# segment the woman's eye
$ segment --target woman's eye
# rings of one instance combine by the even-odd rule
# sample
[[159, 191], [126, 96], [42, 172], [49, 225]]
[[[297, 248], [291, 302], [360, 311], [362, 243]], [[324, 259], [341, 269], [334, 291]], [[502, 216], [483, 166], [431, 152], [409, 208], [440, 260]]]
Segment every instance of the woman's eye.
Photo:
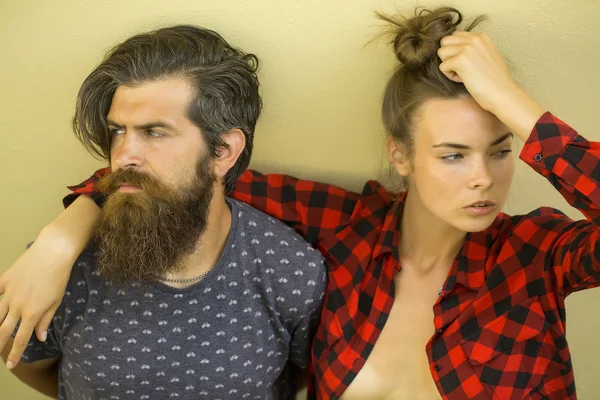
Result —
[[441, 157], [442, 160], [447, 161], [458, 161], [458, 160], [463, 158], [461, 154], [452, 154], [450, 155], [449, 155]]
[[505, 149], [507, 150], [503, 150], [496, 153], [494, 154], [498, 157], [503, 158], [509, 155], [512, 151], [511, 149]]

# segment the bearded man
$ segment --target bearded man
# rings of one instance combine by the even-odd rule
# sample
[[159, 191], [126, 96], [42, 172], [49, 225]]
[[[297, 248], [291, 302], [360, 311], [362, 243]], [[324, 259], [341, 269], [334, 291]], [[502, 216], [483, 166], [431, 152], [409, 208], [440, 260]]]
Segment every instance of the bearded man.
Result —
[[174, 26], [135, 36], [116, 46], [86, 79], [78, 94], [74, 123], [75, 136], [92, 152], [110, 162], [110, 173], [98, 184], [106, 200], [91, 243], [76, 262], [62, 303], [53, 320], [44, 343], [32, 336], [22, 361], [11, 370], [26, 383], [44, 393], [63, 399], [284, 399], [294, 397], [299, 370], [308, 367], [312, 334], [318, 320], [326, 286], [326, 274], [322, 256], [292, 229], [258, 211], [226, 196], [249, 163], [256, 122], [261, 110], [256, 56], [232, 47], [216, 32], [192, 26]]

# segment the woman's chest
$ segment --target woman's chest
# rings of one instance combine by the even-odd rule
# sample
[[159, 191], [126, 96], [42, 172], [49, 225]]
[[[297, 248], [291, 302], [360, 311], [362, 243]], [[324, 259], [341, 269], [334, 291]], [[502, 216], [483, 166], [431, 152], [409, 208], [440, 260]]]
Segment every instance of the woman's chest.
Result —
[[437, 399], [441, 398], [432, 375], [426, 349], [427, 343], [435, 332], [433, 308], [440, 287], [433, 283], [425, 285], [421, 282], [401, 282], [397, 280], [397, 294], [386, 323], [364, 365], [342, 396], [342, 400], [367, 399], [375, 400], [394, 399], [402, 400]]

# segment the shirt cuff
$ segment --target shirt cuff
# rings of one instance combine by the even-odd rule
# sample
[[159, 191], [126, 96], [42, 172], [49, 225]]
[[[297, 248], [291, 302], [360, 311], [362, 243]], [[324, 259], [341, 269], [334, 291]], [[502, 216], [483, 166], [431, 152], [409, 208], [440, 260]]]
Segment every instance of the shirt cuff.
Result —
[[[103, 193], [93, 192], [92, 193], [82, 194], [84, 195], [88, 195], [96, 204], [99, 208], [102, 208], [106, 200], [106, 196]], [[81, 193], [74, 192], [65, 196], [62, 201], [64, 208], [68, 208], [81, 194]]]
[[533, 129], [520, 154], [520, 158], [538, 172], [547, 176], [550, 171], [552, 171], [557, 160], [565, 151], [568, 144], [575, 140], [578, 136], [577, 132], [564, 122], [549, 112], [545, 112], [539, 119]]

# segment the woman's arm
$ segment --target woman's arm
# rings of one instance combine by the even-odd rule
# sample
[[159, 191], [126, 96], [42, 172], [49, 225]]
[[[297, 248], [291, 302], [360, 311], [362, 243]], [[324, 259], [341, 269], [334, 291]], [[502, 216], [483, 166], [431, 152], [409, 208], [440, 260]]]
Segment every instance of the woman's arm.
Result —
[[[545, 252], [544, 269], [552, 274], [556, 279], [556, 284], [561, 294], [565, 295], [578, 290], [600, 286], [600, 143], [587, 141], [568, 125], [549, 113], [545, 113], [537, 122], [521, 153], [521, 159], [546, 178], [557, 189], [570, 205], [579, 210], [587, 219], [576, 221], [572, 220], [559, 211], [548, 208], [540, 209], [540, 217], [532, 217], [531, 221], [537, 229], [536, 236], [542, 239], [537, 247]], [[525, 239], [531, 236], [531, 228], [520, 229], [518, 225], [514, 233]]]
[[[95, 191], [95, 185], [100, 178], [111, 171], [105, 167], [80, 184], [69, 188], [74, 192], [62, 200], [67, 208], [55, 221], [44, 228], [34, 243], [0, 278], [0, 292], [5, 294], [0, 301], [0, 352], [21, 319], [21, 324], [8, 359], [14, 366], [19, 360], [34, 328], [39, 339], [44, 340], [44, 333], [61, 301], [73, 264], [88, 243], [92, 228], [99, 215], [105, 196]], [[247, 203], [287, 223], [315, 244], [324, 233], [332, 231], [351, 215], [359, 195], [334, 186], [276, 174], [265, 175], [252, 171], [247, 171], [239, 178], [237, 186], [231, 196]]]
[[[235, 189], [228, 195], [233, 198], [244, 202], [282, 221], [292, 227], [304, 237], [309, 243], [314, 244], [333, 231], [347, 220], [354, 211], [357, 202], [360, 196], [356, 193], [348, 191], [334, 185], [296, 178], [288, 175], [276, 174], [264, 174], [251, 170], [247, 170], [238, 178]], [[91, 196], [98, 205], [102, 205], [105, 197], [100, 193], [96, 192], [95, 185], [100, 178], [111, 171], [108, 167], [97, 171], [89, 178], [78, 185], [69, 188], [74, 192], [63, 200], [66, 207], [80, 194]], [[378, 186], [375, 195], [385, 200], [389, 200], [392, 196], [382, 188]], [[367, 183], [366, 190], [378, 185]]]
[[557, 210], [545, 209], [529, 219], [528, 223], [516, 228], [513, 234], [522, 237], [524, 243], [530, 243], [532, 236], [537, 239], [536, 247], [545, 255], [544, 270], [551, 272], [554, 277], [559, 291], [565, 295], [573, 291], [600, 285], [600, 143], [587, 141], [568, 125], [543, 109], [523, 90], [513, 81], [503, 60], [490, 38], [484, 34], [463, 32], [457, 32], [442, 39], [442, 45], [438, 53], [441, 59], [440, 70], [451, 80], [464, 83], [469, 92], [482, 108], [492, 113], [526, 143], [519, 157], [538, 172], [546, 177], [571, 205], [585, 214], [586, 220], [573, 221]]
[[[336, 186], [329, 184], [299, 179], [288, 175], [276, 174], [264, 174], [251, 170], [246, 170], [239, 178], [233, 191], [230, 196], [268, 214], [292, 227], [310, 243], [314, 245], [347, 221], [354, 211], [360, 196], [356, 193], [348, 191]], [[379, 188], [382, 196], [391, 198], [390, 194]]]
[[0, 278], [0, 294], [4, 294], [0, 301], [0, 351], [1, 353], [14, 331], [17, 323], [21, 321], [12, 349], [6, 358], [16, 367], [35, 327], [37, 337], [43, 342], [46, 338], [46, 333], [53, 317], [62, 300], [64, 293], [74, 262], [86, 246], [91, 235], [92, 228], [101, 211], [88, 196], [80, 196], [73, 204], [64, 211], [52, 222], [43, 229], [35, 241]]

